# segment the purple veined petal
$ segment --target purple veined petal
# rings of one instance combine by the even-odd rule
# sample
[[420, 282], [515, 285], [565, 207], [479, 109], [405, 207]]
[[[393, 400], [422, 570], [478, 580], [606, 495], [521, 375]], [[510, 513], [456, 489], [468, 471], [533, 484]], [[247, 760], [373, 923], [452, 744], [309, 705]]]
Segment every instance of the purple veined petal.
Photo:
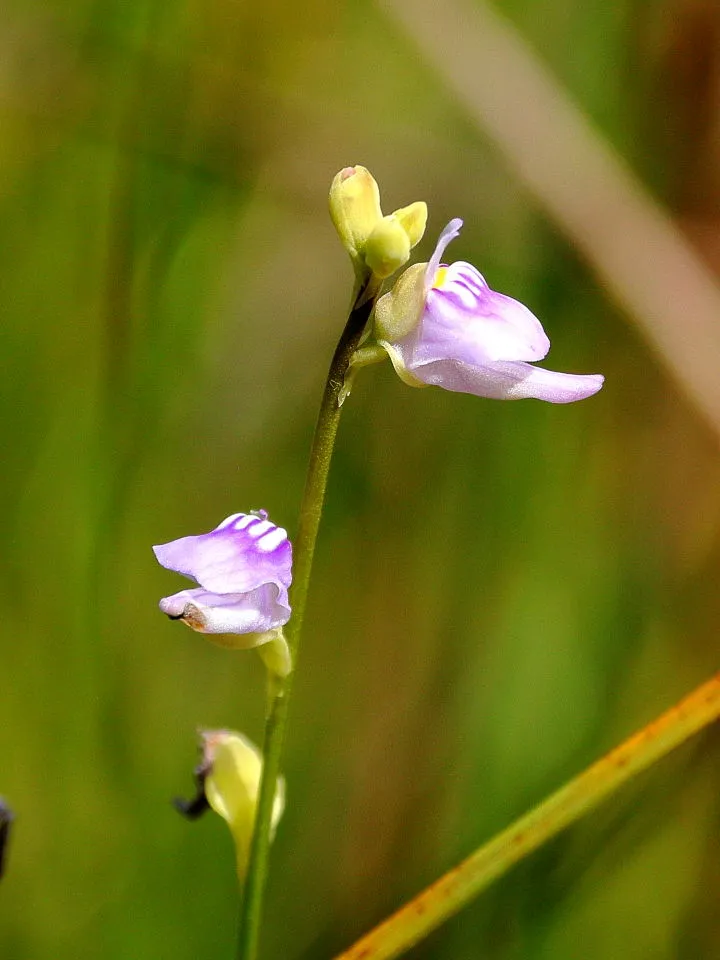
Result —
[[247, 593], [217, 594], [200, 588], [185, 590], [161, 600], [159, 604], [160, 610], [172, 619], [181, 619], [196, 631], [209, 634], [263, 634], [287, 623], [290, 616], [287, 590], [272, 583], [268, 583]]
[[425, 285], [424, 287], [426, 295], [433, 286], [437, 272], [440, 266], [443, 253], [451, 241], [456, 238], [459, 234], [463, 224], [463, 220], [459, 218], [455, 218], [448, 223], [441, 233], [434, 252], [428, 264], [425, 276]]
[[292, 549], [285, 530], [273, 524], [262, 511], [258, 515], [241, 513], [230, 516], [212, 531], [206, 534], [186, 537], [153, 547], [156, 557], [162, 566], [191, 578], [208, 591], [220, 594], [244, 593], [270, 582], [287, 589], [291, 582]]
[[601, 389], [605, 378], [601, 375], [577, 375], [551, 371], [522, 362], [499, 361], [487, 363], [481, 366], [473, 366], [453, 360], [441, 360], [424, 363], [413, 363], [409, 368], [413, 375], [427, 385], [436, 385], [452, 391], [467, 393], [486, 398], [507, 400], [533, 398], [555, 403], [568, 403], [584, 399], [593, 395]]
[[442, 281], [429, 291], [421, 322], [414, 332], [413, 352], [417, 359], [423, 361], [450, 359], [471, 364], [497, 360], [538, 360], [544, 358], [550, 347], [549, 340], [536, 316], [520, 302], [490, 289], [483, 276], [471, 264], [459, 261], [446, 268]]

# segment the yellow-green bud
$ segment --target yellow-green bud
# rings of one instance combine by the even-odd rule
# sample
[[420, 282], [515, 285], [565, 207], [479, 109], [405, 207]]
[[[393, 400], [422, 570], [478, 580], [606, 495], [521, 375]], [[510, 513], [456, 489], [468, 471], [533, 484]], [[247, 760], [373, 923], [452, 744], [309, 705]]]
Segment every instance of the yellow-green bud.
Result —
[[398, 209], [388, 216], [383, 217], [376, 225], [365, 243], [365, 263], [377, 277], [384, 279], [390, 276], [408, 261], [411, 249], [420, 241], [424, 233], [427, 220], [427, 205], [421, 200], [406, 207]]
[[426, 202], [418, 201], [407, 206], [394, 211], [393, 215], [403, 227], [407, 234], [411, 249], [415, 247], [423, 237], [426, 226], [428, 213]]
[[375, 308], [374, 331], [375, 339], [380, 342], [386, 341], [393, 343], [408, 335], [419, 322], [424, 308], [425, 296], [424, 288], [427, 263], [418, 263], [411, 266], [399, 277], [391, 291], [380, 298]]
[[358, 165], [353, 167], [346, 167], [335, 176], [331, 186], [329, 198], [330, 214], [341, 241], [353, 260], [357, 261], [362, 256], [367, 239], [382, 217], [378, 184], [365, 167]]
[[364, 255], [365, 262], [370, 269], [377, 277], [384, 279], [390, 276], [409, 260], [411, 246], [407, 232], [394, 214], [385, 217], [377, 224], [366, 241]]
[[387, 278], [407, 262], [411, 250], [423, 236], [427, 219], [427, 205], [423, 202], [415, 202], [383, 218], [377, 182], [365, 167], [357, 165], [341, 169], [332, 182], [329, 199], [331, 216], [342, 243], [352, 258], [358, 277], [365, 276], [370, 272], [380, 279]]

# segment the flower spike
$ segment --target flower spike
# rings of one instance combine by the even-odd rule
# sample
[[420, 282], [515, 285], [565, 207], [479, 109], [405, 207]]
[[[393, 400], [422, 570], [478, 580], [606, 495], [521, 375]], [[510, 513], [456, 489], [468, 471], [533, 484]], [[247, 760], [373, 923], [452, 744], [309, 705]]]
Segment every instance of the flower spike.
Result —
[[437, 385], [449, 390], [495, 399], [534, 398], [556, 403], [566, 403], [586, 398], [598, 392], [605, 379], [600, 375], [579, 375], [560, 373], [532, 366], [530, 362], [544, 359], [551, 345], [538, 318], [520, 302], [492, 290], [474, 265], [460, 261], [448, 266], [440, 262], [448, 243], [459, 235], [463, 220], [454, 219], [443, 229], [430, 263], [413, 265], [400, 277], [392, 291], [380, 298], [376, 307], [374, 331], [377, 343], [385, 349], [401, 379], [412, 386]]

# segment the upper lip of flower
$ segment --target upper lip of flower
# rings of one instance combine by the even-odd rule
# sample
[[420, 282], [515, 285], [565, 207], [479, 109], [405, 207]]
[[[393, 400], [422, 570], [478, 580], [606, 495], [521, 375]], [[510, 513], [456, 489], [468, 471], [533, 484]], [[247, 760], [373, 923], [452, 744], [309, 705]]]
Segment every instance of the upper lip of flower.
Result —
[[254, 514], [237, 513], [230, 516], [209, 533], [186, 537], [153, 547], [157, 560], [165, 567], [193, 579], [206, 590], [221, 594], [246, 592], [268, 582], [289, 587], [291, 580], [290, 566], [291, 550], [286, 531], [270, 522], [265, 511]]
[[452, 240], [458, 236], [463, 225], [463, 220], [459, 218], [453, 218], [441, 232], [433, 254], [427, 266], [425, 278], [424, 290], [426, 295], [433, 286], [437, 272], [441, 265], [442, 256], [445, 250]]
[[431, 341], [444, 342], [450, 353], [454, 342], [456, 350], [462, 345], [477, 362], [496, 361], [536, 361], [544, 358], [550, 347], [550, 342], [538, 319], [520, 302], [490, 289], [483, 276], [469, 263], [458, 261], [444, 269], [442, 285], [433, 285], [426, 296], [424, 316], [425, 342]]

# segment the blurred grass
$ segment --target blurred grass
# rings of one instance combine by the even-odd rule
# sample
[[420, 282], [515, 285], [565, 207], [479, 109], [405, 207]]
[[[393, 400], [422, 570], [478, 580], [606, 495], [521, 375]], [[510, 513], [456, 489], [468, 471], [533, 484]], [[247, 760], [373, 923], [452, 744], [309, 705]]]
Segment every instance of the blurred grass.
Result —
[[[191, 790], [195, 727], [229, 725], [262, 736], [262, 671], [254, 655], [233, 657], [161, 618], [154, 606], [178, 581], [154, 564], [149, 544], [209, 528], [232, 511], [261, 506], [292, 529], [320, 387], [347, 301], [350, 273], [325, 213], [326, 186], [341, 165], [365, 162], [380, 180], [389, 208], [424, 197], [432, 221], [422, 255], [450, 215], [463, 215], [467, 226], [453, 254], [477, 263], [493, 285], [530, 303], [553, 339], [552, 367], [607, 374], [604, 393], [577, 407], [498, 403], [402, 387], [389, 369], [370, 370], [358, 381], [342, 425], [301, 662], [286, 767], [290, 803], [273, 852], [266, 957], [328, 957], [509, 820], [717, 667], [718, 465], [715, 443], [592, 278], [397, 31], [367, 3], [172, 4], [38, 1], [7, 4], [2, 13], [0, 184], [2, 339], [3, 644], [0, 689], [0, 788], [18, 814], [0, 905], [0, 947], [8, 959], [231, 956], [236, 910], [232, 850], [220, 820], [187, 825], [168, 806], [171, 795]], [[710, 732], [529, 862], [412, 954], [423, 958], [712, 958], [720, 942], [714, 899], [718, 860], [717, 735]], [[556, 0], [540, 7], [515, 0], [501, 5], [604, 131], [686, 221], [702, 222], [703, 255], [713, 263], [719, 185], [709, 172], [686, 207], [680, 179], [688, 169], [710, 170], [716, 146], [701, 118], [680, 123], [704, 91], [702, 70], [684, 101], [667, 81], [684, 28], [699, 16], [693, 3], [585, 5]], [[667, 117], [687, 133], [680, 150], [668, 148]]]

